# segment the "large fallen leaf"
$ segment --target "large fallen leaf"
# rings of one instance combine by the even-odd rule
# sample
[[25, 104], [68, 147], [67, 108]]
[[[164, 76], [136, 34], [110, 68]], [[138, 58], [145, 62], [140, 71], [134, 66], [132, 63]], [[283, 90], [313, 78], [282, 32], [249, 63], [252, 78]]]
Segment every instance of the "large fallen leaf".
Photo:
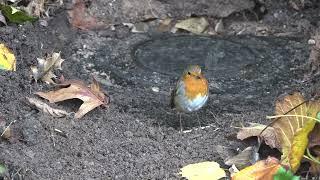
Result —
[[0, 9], [3, 15], [7, 18], [9, 22], [21, 24], [28, 21], [33, 22], [37, 20], [37, 18], [35, 17], [30, 16], [25, 12], [18, 9], [10, 5], [8, 5], [0, 4]]
[[[309, 135], [309, 142], [308, 147], [312, 153], [315, 157], [317, 161], [320, 161], [320, 124], [318, 123], [317, 123], [312, 131]], [[312, 175], [317, 176], [315, 175], [320, 175], [320, 164], [312, 161], [308, 161], [310, 162], [310, 166], [309, 171], [310, 171]]]
[[316, 123], [315, 119], [319, 110], [320, 110], [319, 101], [313, 101], [305, 102], [304, 97], [299, 93], [297, 92], [293, 94], [285, 96], [284, 98], [276, 102], [276, 115], [280, 115], [281, 118], [275, 121], [272, 126], [276, 129], [277, 136], [279, 140], [281, 146], [282, 156], [281, 158], [282, 164], [289, 166], [294, 173], [299, 168], [301, 160], [303, 156], [308, 143], [308, 136], [314, 127], [315, 123]]
[[276, 158], [270, 157], [269, 156], [266, 160], [262, 160], [257, 162], [253, 165], [245, 168], [232, 176], [232, 180], [273, 180], [273, 177], [277, 172], [281, 166], [279, 162]]
[[181, 171], [180, 173], [182, 177], [184, 177], [188, 179], [189, 180], [217, 180], [221, 178], [226, 177], [226, 174], [224, 170], [219, 167], [221, 166], [217, 163], [212, 161], [213, 162], [207, 162], [204, 162], [192, 164], [187, 165], [180, 169]]
[[83, 101], [83, 103], [78, 110], [75, 115], [75, 118], [80, 118], [90, 111], [99, 106], [106, 106], [109, 102], [109, 97], [104, 94], [100, 89], [100, 85], [98, 83], [95, 79], [93, 79], [93, 83], [88, 88], [83, 82], [79, 81], [67, 81], [62, 84], [58, 85], [62, 88], [57, 90], [48, 92], [37, 92], [36, 94], [43, 98], [47, 99], [52, 103], [53, 103], [75, 98], [79, 99]]
[[54, 84], [53, 78], [56, 78], [56, 75], [52, 72], [57, 69], [58, 69], [62, 70], [61, 65], [64, 60], [64, 59], [61, 58], [60, 52], [58, 53], [53, 53], [46, 58], [44, 59], [40, 58], [36, 59], [38, 60], [38, 65], [36, 66], [31, 66], [32, 75], [36, 82], [37, 81], [41, 79], [44, 82]]
[[[245, 127], [241, 128], [239, 132], [237, 133], [237, 137], [238, 139], [243, 140], [250, 137], [256, 136], [260, 136], [261, 140], [262, 140], [268, 145], [273, 148], [278, 148], [279, 150], [280, 146], [279, 141], [276, 135], [275, 129], [272, 127], [267, 127], [266, 129], [266, 125], [264, 125], [256, 123], [251, 123], [249, 127]], [[261, 132], [263, 130], [264, 130], [262, 133], [261, 135]]]
[[183, 20], [179, 22], [175, 25], [175, 28], [182, 29], [183, 29], [190, 32], [197, 34], [201, 34], [202, 33], [206, 30], [209, 25], [208, 21], [203, 17], [194, 17], [192, 18], [188, 18], [190, 19]]
[[16, 61], [15, 56], [10, 49], [7, 48], [4, 44], [0, 44], [0, 69], [14, 71], [16, 70]]

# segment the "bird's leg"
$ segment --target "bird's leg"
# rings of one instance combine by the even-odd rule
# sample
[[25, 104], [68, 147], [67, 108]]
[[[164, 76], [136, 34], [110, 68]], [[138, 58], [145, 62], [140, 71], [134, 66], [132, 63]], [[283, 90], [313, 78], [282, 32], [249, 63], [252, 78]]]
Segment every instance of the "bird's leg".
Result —
[[179, 114], [180, 128], [181, 133], [183, 131], [182, 124], [181, 113], [177, 113]]
[[198, 113], [196, 112], [195, 111], [196, 114], [199, 127], [199, 131], [201, 128], [201, 124]]

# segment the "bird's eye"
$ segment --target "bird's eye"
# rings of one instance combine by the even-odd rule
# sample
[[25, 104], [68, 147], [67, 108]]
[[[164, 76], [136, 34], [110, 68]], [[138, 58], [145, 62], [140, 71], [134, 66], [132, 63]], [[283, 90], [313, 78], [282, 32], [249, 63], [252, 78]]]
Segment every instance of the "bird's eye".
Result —
[[188, 75], [191, 75], [190, 71], [189, 73], [188, 71]]
[[201, 77], [200, 76], [196, 76], [196, 79], [201, 79]]

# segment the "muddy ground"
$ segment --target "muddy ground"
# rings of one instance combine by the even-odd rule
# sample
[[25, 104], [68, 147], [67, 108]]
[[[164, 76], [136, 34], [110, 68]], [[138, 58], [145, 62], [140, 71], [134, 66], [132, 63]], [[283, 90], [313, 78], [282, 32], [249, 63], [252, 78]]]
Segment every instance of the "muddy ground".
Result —
[[[13, 50], [17, 58], [17, 72], [0, 72], [0, 116], [8, 123], [15, 121], [11, 126], [18, 139], [12, 142], [0, 140], [0, 160], [9, 168], [5, 178], [18, 179], [179, 179], [179, 169], [187, 164], [205, 161], [216, 161], [221, 164], [229, 154], [225, 152], [243, 150], [249, 143], [236, 140], [237, 127], [249, 122], [269, 123], [264, 117], [273, 113], [273, 104], [278, 96], [300, 89], [308, 96], [317, 88], [317, 81], [302, 81], [309, 72], [308, 60], [310, 47], [307, 42], [316, 31], [319, 24], [319, 3], [308, 0], [305, 6], [299, 10], [294, 9], [287, 1], [267, 1], [263, 3], [256, 1], [252, 9], [233, 13], [224, 18], [224, 31], [218, 35], [208, 36], [191, 35], [185, 32], [180, 32], [173, 34], [169, 32], [163, 33], [152, 31], [144, 33], [132, 33], [128, 27], [120, 24], [114, 27], [88, 31], [81, 31], [74, 28], [69, 24], [66, 6], [55, 10], [46, 27], [38, 23], [0, 27], [0, 40]], [[30, 66], [37, 64], [35, 59], [53, 51], [60, 51], [65, 61], [59, 75], [63, 74], [66, 79], [80, 79], [89, 84], [93, 73], [111, 98], [111, 102], [108, 108], [97, 108], [79, 120], [70, 117], [62, 118], [55, 118], [37, 111], [26, 102], [26, 97], [35, 97], [34, 93], [38, 91], [47, 91], [53, 87], [41, 82], [32, 82], [30, 78]], [[189, 63], [196, 63], [203, 66], [210, 85], [210, 96], [208, 104], [198, 112], [202, 126], [209, 126], [203, 130], [196, 129], [198, 125], [195, 114], [182, 114], [184, 130], [193, 130], [187, 133], [179, 132], [179, 120], [176, 112], [169, 107], [170, 92], [183, 68]], [[82, 101], [73, 100], [52, 105], [70, 111], [76, 111]], [[261, 3], [266, 10], [259, 14], [257, 9], [261, 8]], [[66, 136], [57, 133], [54, 129], [60, 129]], [[213, 61], [221, 57], [222, 61]], [[153, 91], [156, 87], [160, 91]]]

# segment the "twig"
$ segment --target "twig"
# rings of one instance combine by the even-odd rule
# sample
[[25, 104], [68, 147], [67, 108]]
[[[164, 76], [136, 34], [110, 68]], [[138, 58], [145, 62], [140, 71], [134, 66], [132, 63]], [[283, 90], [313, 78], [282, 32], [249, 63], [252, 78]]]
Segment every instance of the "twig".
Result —
[[11, 125], [11, 124], [16, 122], [16, 120], [12, 121], [10, 123], [5, 129], [2, 133], [0, 137], [2, 137]]

